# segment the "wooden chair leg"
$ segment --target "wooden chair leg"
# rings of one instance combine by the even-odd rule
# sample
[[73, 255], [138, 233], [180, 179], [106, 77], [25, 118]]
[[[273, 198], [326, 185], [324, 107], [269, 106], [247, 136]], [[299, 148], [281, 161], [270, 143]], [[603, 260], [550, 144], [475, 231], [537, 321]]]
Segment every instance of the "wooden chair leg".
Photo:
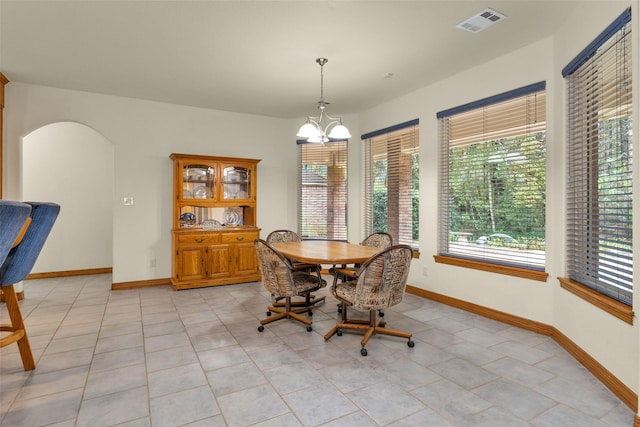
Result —
[[363, 338], [361, 341], [361, 346], [364, 348], [371, 337], [375, 333], [376, 329], [376, 311], [374, 310], [370, 310], [370, 315], [369, 328], [367, 329]]
[[[325, 341], [343, 329], [348, 329], [364, 331], [364, 336], [361, 341], [362, 348], [365, 353], [362, 354], [366, 356], [366, 350], [364, 348], [371, 337], [375, 334], [382, 334], [406, 338], [411, 340], [412, 334], [407, 332], [385, 328], [386, 322], [376, 316], [378, 310], [370, 310], [369, 315], [369, 320], [347, 320], [346, 307], [344, 303], [341, 303], [343, 307], [342, 318], [324, 337]], [[413, 343], [410, 343], [409, 347], [413, 347]]]
[[261, 325], [265, 325], [272, 322], [285, 318], [294, 319], [308, 325], [312, 325], [312, 320], [304, 317], [299, 314], [311, 312], [311, 307], [305, 306], [298, 308], [291, 302], [290, 297], [287, 297], [283, 303], [284, 307], [274, 304], [268, 307], [268, 310], [277, 314], [275, 316], [271, 316], [264, 319], [260, 320]]
[[382, 334], [386, 335], [399, 337], [408, 339], [412, 338], [412, 333], [397, 330], [385, 328], [386, 327], [376, 327], [375, 329], [375, 333], [378, 334]]
[[[20, 301], [24, 299], [24, 290], [20, 291], [16, 291], [16, 293], [18, 301]], [[5, 298], [3, 290], [2, 292], [2, 287], [0, 287], [0, 303], [4, 303], [5, 302]]]
[[[291, 301], [291, 307], [311, 307], [325, 300], [325, 296], [317, 297], [314, 295], [309, 293], [302, 297], [305, 299], [302, 301]], [[284, 307], [286, 302], [281, 302], [282, 298], [274, 298], [272, 305], [275, 307]]]
[[331, 338], [335, 334], [344, 329], [368, 330], [371, 321], [368, 320], [348, 320], [347, 315], [347, 309], [348, 305], [344, 302], [340, 302], [339, 307], [340, 307], [341, 319], [324, 337], [325, 341]]
[[10, 325], [0, 325], [0, 331], [7, 332], [11, 332], [11, 334], [5, 337], [0, 340], [0, 348], [16, 342], [22, 359], [23, 365], [25, 371], [32, 370], [35, 368], [35, 364], [24, 324], [23, 318], [20, 309], [17, 296], [13, 285], [2, 286], [2, 289], [11, 323]]
[[341, 321], [336, 324], [333, 328], [324, 335], [324, 340], [326, 341], [332, 337], [340, 328], [340, 325], [346, 323], [347, 319], [346, 305], [343, 301], [338, 303], [339, 310], [338, 310], [341, 315]]

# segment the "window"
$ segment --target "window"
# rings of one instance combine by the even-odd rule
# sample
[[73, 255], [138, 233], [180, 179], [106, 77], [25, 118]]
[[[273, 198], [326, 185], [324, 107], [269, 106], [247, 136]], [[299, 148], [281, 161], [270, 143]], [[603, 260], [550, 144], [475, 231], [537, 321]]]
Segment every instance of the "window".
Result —
[[567, 272], [570, 279], [627, 305], [632, 306], [632, 267], [633, 261], [632, 238], [632, 118], [631, 25], [630, 10], [627, 10], [562, 71], [567, 83], [568, 124], [567, 242]]
[[418, 119], [361, 136], [365, 144], [365, 234], [382, 231], [387, 232], [392, 236], [394, 244], [407, 244], [418, 249], [419, 201], [419, 152]]
[[[465, 266], [527, 277], [529, 273], [515, 274], [504, 267], [528, 270], [545, 271], [545, 197], [546, 185], [545, 162], [546, 154], [545, 83], [541, 82], [438, 113], [440, 142], [440, 222], [439, 255], [475, 261], [469, 264], [457, 263]], [[454, 263], [449, 260], [436, 257], [436, 261]], [[546, 280], [546, 274], [531, 277]]]
[[328, 142], [324, 144], [299, 142], [299, 195], [298, 232], [304, 239], [316, 239], [347, 240], [347, 141]]

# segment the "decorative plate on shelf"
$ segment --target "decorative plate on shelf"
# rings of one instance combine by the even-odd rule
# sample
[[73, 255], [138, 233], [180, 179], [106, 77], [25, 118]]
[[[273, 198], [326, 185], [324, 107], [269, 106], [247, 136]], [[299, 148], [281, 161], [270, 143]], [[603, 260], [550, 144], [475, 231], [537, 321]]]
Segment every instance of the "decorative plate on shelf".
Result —
[[193, 197], [197, 199], [203, 199], [212, 198], [213, 196], [212, 192], [209, 188], [204, 185], [203, 185], [196, 187], [193, 192]]
[[182, 227], [191, 227], [195, 225], [197, 220], [195, 214], [188, 212], [186, 212], [181, 214], [179, 220], [181, 228]]
[[232, 208], [226, 208], [224, 214], [224, 221], [225, 225], [235, 226], [242, 225], [243, 216], [242, 215], [242, 208], [238, 207], [234, 207]]

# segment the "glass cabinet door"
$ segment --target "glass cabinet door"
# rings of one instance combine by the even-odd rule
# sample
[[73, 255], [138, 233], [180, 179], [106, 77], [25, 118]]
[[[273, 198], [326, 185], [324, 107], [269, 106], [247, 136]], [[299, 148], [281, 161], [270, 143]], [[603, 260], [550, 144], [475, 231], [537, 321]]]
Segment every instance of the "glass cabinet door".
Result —
[[223, 200], [244, 199], [251, 199], [251, 171], [249, 168], [238, 166], [223, 166], [222, 169], [222, 196]]
[[211, 166], [199, 164], [184, 164], [183, 169], [183, 186], [182, 199], [197, 199], [212, 200], [215, 195], [215, 169]]

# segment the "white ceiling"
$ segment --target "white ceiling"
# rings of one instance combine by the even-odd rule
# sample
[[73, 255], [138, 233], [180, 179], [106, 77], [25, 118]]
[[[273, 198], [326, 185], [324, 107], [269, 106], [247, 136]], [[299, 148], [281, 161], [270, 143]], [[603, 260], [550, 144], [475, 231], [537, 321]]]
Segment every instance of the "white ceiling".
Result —
[[[334, 115], [360, 112], [460, 71], [551, 35], [579, 3], [592, 0], [443, 0], [385, 1], [301, 0], [277, 1], [255, 0], [202, 1], [94, 0], [57, 1], [0, 0], [0, 70], [11, 81], [223, 110], [287, 118], [312, 114], [320, 93], [320, 67], [314, 60], [320, 56], [330, 59], [324, 69], [325, 96], [332, 104], [328, 111]], [[457, 29], [455, 25], [488, 7], [506, 15], [507, 19], [478, 34]]]

